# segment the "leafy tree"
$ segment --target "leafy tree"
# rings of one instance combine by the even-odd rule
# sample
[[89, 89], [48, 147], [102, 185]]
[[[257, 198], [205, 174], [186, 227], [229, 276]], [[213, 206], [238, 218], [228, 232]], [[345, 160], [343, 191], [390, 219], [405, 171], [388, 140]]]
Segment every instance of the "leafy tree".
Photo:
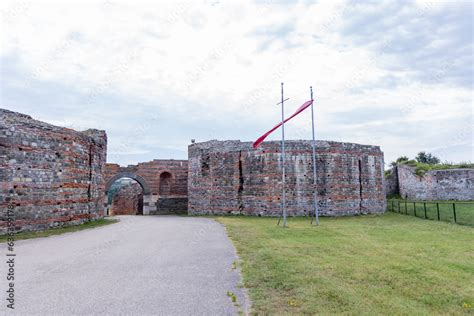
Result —
[[396, 161], [392, 162], [391, 165], [393, 167], [394, 167], [409, 160], [409, 158], [405, 156], [402, 156], [398, 158], [397, 157]]
[[422, 163], [434, 165], [440, 163], [440, 159], [429, 153], [422, 151], [423, 152], [419, 152], [415, 159], [416, 159], [417, 162]]

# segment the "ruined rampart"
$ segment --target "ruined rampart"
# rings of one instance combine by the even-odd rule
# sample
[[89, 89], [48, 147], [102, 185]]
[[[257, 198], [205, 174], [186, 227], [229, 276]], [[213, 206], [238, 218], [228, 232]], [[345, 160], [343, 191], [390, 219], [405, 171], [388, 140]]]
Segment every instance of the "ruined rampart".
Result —
[[404, 165], [400, 165], [395, 168], [398, 180], [399, 193], [401, 197], [413, 200], [474, 200], [474, 169], [457, 169], [435, 170], [431, 170], [427, 172], [422, 176], [417, 175], [413, 167]]
[[[188, 214], [227, 214], [264, 215], [279, 215], [281, 208], [282, 183], [281, 178], [281, 143], [277, 141], [265, 142], [256, 151], [252, 147], [252, 143], [236, 141], [210, 141], [190, 145], [188, 149], [189, 166], [188, 181]], [[317, 193], [321, 215], [334, 216], [379, 213], [384, 212], [386, 204], [383, 171], [383, 154], [379, 147], [327, 141], [317, 141]], [[286, 192], [288, 213], [292, 215], [306, 215], [313, 210], [313, 183], [312, 150], [311, 141], [286, 141]]]
[[35, 120], [26, 115], [6, 110], [0, 108], [0, 205], [2, 210], [0, 220], [0, 233], [5, 233], [7, 225], [7, 208], [9, 204], [13, 209], [14, 222], [16, 231], [31, 230], [37, 230], [69, 224], [76, 224], [103, 217], [102, 203], [104, 194], [104, 183], [103, 173], [106, 160], [107, 137], [105, 131], [91, 130], [80, 132], [71, 129], [59, 127]]

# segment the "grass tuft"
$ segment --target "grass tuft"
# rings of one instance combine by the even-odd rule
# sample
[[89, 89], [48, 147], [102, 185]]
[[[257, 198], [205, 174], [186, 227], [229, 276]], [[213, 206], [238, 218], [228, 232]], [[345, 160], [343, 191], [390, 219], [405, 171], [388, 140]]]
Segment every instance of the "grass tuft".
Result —
[[237, 298], [235, 294], [231, 291], [227, 291], [227, 295], [231, 300], [234, 304], [235, 303], [237, 302]]

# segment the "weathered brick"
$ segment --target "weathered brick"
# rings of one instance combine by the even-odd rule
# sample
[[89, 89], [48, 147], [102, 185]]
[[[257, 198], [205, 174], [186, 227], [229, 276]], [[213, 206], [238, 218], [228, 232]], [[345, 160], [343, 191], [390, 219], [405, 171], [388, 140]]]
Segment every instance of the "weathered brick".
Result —
[[474, 169], [460, 169], [432, 170], [421, 176], [416, 175], [414, 168], [406, 165], [399, 165], [393, 169], [391, 177], [396, 183], [391, 185], [396, 188], [388, 193], [399, 193], [403, 198], [407, 198], [413, 200], [474, 200]]
[[104, 183], [103, 172], [105, 167], [107, 138], [105, 131], [91, 130], [80, 132], [52, 125], [32, 119], [30, 116], [6, 110], [0, 108], [0, 197], [0, 206], [2, 211], [0, 217], [0, 234], [6, 233], [6, 210], [9, 203], [15, 205], [14, 212], [17, 230], [36, 230], [68, 224], [76, 224], [103, 217], [102, 201], [104, 194]]
[[[219, 214], [278, 215], [281, 211], [282, 182], [281, 177], [281, 143], [276, 141], [266, 142], [258, 149], [254, 150], [251, 142], [229, 141], [213, 141], [193, 144], [188, 147], [189, 169], [188, 178], [188, 213], [193, 214]], [[324, 141], [317, 141], [317, 191], [319, 210], [322, 215], [333, 216], [378, 213], [385, 212], [386, 201], [384, 192], [383, 163], [383, 154], [378, 146], [372, 146]], [[286, 182], [287, 210], [290, 215], [307, 215], [314, 210], [313, 192], [312, 141], [286, 141]]]
[[105, 172], [106, 186], [106, 193], [114, 182], [122, 177], [128, 177], [134, 179], [142, 186], [143, 192], [143, 213], [146, 215], [186, 213], [188, 200], [187, 197], [187, 184], [188, 160], [158, 159], [149, 162], [139, 163], [136, 165], [130, 165], [126, 167], [122, 167], [117, 164], [106, 164]]
[[120, 187], [113, 197], [109, 213], [109, 215], [130, 215], [143, 214], [143, 191], [138, 183], [134, 182], [124, 186]]

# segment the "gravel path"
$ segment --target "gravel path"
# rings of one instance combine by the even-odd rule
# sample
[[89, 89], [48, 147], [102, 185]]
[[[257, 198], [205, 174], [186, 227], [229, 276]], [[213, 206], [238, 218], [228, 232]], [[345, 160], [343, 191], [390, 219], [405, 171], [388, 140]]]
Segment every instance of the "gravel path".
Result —
[[[241, 281], [239, 273], [231, 267], [236, 258], [235, 249], [226, 235], [224, 227], [215, 221], [203, 218], [168, 216], [122, 216], [120, 223], [62, 235], [15, 242], [15, 314], [39, 314], [43, 315], [58, 314], [76, 314], [87, 315], [96, 314], [216, 315], [234, 315], [248, 310], [248, 300], [243, 289], [238, 286]], [[0, 268], [2, 301], [0, 311], [6, 311], [7, 267], [3, 259]], [[228, 290], [235, 293], [240, 307], [236, 307], [227, 294]], [[0, 247], [0, 255], [5, 259], [6, 247], [4, 242]]]

